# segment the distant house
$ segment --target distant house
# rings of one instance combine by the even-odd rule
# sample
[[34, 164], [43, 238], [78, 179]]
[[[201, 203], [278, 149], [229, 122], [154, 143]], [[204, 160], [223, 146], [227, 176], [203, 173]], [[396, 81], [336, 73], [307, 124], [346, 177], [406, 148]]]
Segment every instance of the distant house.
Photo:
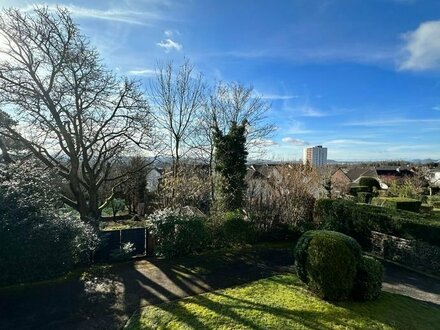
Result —
[[415, 173], [412, 169], [408, 168], [404, 168], [393, 166], [389, 166], [385, 167], [379, 167], [375, 168], [377, 175], [381, 180], [385, 181], [391, 179], [397, 179], [407, 177], [412, 177], [416, 174]]
[[348, 169], [339, 168], [332, 174], [331, 179], [333, 187], [336, 191], [343, 191], [343, 189], [349, 186], [358, 184], [362, 177], [372, 177], [377, 179], [382, 189], [389, 189], [385, 182], [391, 179], [395, 179], [414, 176], [415, 173], [410, 169], [406, 168], [401, 168], [397, 166], [388, 166], [386, 167], [355, 167]]
[[[154, 167], [150, 170], [146, 176], [146, 189], [150, 192], [156, 192], [159, 188], [161, 181], [164, 177], [168, 177], [174, 174], [169, 166], [165, 168], [158, 167]], [[185, 173], [189, 173], [193, 175], [199, 175], [206, 176], [209, 172], [209, 166], [204, 164], [181, 164], [181, 170], [185, 172]]]
[[349, 176], [347, 175], [347, 171], [341, 168], [338, 168], [331, 176], [331, 180], [332, 192], [336, 195], [342, 195], [348, 192], [348, 188], [352, 182]]
[[164, 172], [163, 168], [154, 167], [147, 173], [146, 178], [146, 189], [150, 192], [155, 192], [157, 191], [159, 186], [160, 180]]
[[250, 198], [253, 198], [261, 195], [267, 182], [274, 179], [277, 181], [282, 179], [280, 174], [276, 166], [265, 164], [254, 164], [247, 167], [247, 172], [245, 178], [247, 185], [247, 193]]
[[428, 180], [429, 185], [430, 195], [437, 193], [440, 191], [440, 168], [434, 168], [436, 169], [431, 169], [429, 172]]
[[277, 180], [281, 180], [281, 175], [278, 170], [276, 165], [264, 164], [254, 164], [247, 167], [246, 180], [259, 179], [269, 179], [274, 178]]
[[[282, 176], [286, 174], [281, 168], [286, 167], [290, 169], [296, 169], [300, 175], [299, 179], [302, 180], [305, 185], [309, 186], [309, 193], [313, 195], [316, 198], [323, 198], [327, 193], [322, 184], [316, 183], [313, 177], [309, 177], [307, 173], [303, 171], [301, 166], [297, 164], [276, 164], [252, 165], [248, 166], [246, 175], [247, 191], [248, 198], [258, 198], [266, 191], [267, 187], [266, 185], [277, 185], [287, 178]], [[317, 172], [323, 171], [323, 168], [316, 167]]]

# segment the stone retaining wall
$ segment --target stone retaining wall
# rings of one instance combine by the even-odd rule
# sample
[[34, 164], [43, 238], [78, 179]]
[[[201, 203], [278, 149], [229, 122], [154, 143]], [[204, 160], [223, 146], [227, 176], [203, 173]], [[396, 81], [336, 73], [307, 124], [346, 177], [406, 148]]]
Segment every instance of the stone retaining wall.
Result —
[[372, 244], [372, 253], [384, 259], [390, 260], [425, 272], [440, 276], [440, 248], [421, 241], [411, 240], [401, 238], [373, 231], [371, 240]]

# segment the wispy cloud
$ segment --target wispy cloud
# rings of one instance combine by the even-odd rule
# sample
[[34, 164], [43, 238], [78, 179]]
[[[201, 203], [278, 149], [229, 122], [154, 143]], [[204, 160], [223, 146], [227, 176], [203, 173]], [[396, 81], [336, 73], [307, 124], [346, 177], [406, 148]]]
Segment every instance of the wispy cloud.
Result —
[[164, 48], [167, 53], [171, 51], [172, 50], [180, 51], [183, 47], [183, 45], [170, 39], [166, 39], [161, 41], [156, 45], [162, 48]]
[[259, 139], [254, 141], [257, 145], [267, 147], [271, 146], [275, 146], [279, 144], [277, 142], [270, 139]]
[[262, 99], [271, 100], [288, 100], [297, 98], [299, 96], [294, 95], [290, 95], [272, 94], [262, 94], [261, 97]]
[[281, 59], [296, 63], [316, 63], [339, 62], [344, 61], [356, 63], [384, 63], [391, 64], [395, 62], [397, 50], [399, 50], [397, 46], [385, 46], [381, 47], [373, 45], [368, 47], [363, 44], [355, 45], [352, 44], [348, 45], [343, 44], [339, 45], [331, 45], [315, 47], [297, 47], [273, 49], [239, 49], [205, 53], [201, 54], [195, 54], [196, 56], [207, 57], [229, 57], [248, 60], [257, 59]]
[[303, 122], [295, 120], [292, 121], [283, 123], [282, 127], [278, 130], [283, 133], [286, 134], [309, 134], [314, 133], [317, 131], [311, 130], [305, 127]]
[[350, 139], [336, 139], [334, 140], [327, 141], [323, 144], [328, 145], [362, 145], [366, 146], [370, 145], [373, 146], [378, 145], [382, 145], [386, 144], [385, 142], [371, 141], [362, 140]]
[[342, 124], [345, 126], [357, 126], [374, 127], [393, 126], [397, 126], [409, 124], [421, 124], [440, 123], [440, 118], [420, 119], [397, 118], [395, 119], [372, 120], [356, 121], [349, 122]]
[[406, 52], [406, 57], [400, 64], [400, 69], [407, 70], [419, 71], [433, 69], [440, 69], [440, 20], [435, 21], [430, 21], [420, 24], [416, 30], [406, 33], [403, 37], [406, 43], [403, 50]]
[[130, 70], [127, 72], [129, 75], [146, 76], [154, 76], [156, 72], [154, 69], [150, 69], [148, 68], [146, 69]]
[[440, 111], [440, 106], [434, 106], [432, 109], [436, 111]]
[[293, 145], [298, 146], [306, 146], [310, 144], [311, 143], [298, 139], [296, 139], [292, 137], [284, 137], [283, 139], [282, 137], [282, 142]]
[[269, 93], [257, 91], [258, 90], [254, 90], [254, 94], [255, 96], [265, 100], [288, 100], [295, 99], [299, 97], [298, 95], [288, 94]]
[[299, 112], [298, 114], [302, 116], [309, 117], [322, 117], [327, 116], [327, 113], [324, 113], [323, 111], [316, 109], [316, 108], [309, 105], [305, 105], [295, 109]]
[[[82, 7], [74, 5], [62, 5], [58, 7], [66, 8], [73, 16], [81, 18], [95, 19], [139, 25], [151, 25], [152, 21], [164, 19], [164, 16], [154, 11], [128, 10], [122, 8], [106, 9], [99, 9], [86, 7]], [[27, 5], [26, 7], [20, 8], [24, 11], [32, 11], [37, 4], [35, 5]], [[47, 8], [51, 11], [56, 11], [58, 6], [50, 5]]]
[[165, 36], [170, 38], [174, 36], [175, 35], [180, 35], [180, 31], [175, 29], [168, 29], [164, 31], [164, 34]]

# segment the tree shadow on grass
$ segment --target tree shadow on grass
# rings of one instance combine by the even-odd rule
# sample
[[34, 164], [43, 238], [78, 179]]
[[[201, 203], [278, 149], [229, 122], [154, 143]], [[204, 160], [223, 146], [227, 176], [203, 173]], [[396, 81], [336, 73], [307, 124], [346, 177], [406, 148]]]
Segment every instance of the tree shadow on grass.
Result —
[[343, 302], [335, 303], [335, 305], [343, 308], [349, 311], [355, 315], [367, 315], [374, 320], [398, 329], [424, 329], [429, 330], [438, 328], [440, 323], [440, 306], [432, 303], [418, 300], [413, 298], [398, 294], [381, 291], [381, 294], [377, 300], [365, 302]]
[[[435, 329], [440, 323], [440, 308], [433, 304], [425, 303], [403, 296], [384, 292], [377, 301], [359, 303], [361, 302], [327, 303], [329, 308], [322, 308], [314, 310], [306, 305], [293, 309], [289, 309], [243, 298], [239, 298], [217, 291], [207, 295], [200, 295], [172, 304], [160, 304], [155, 307], [165, 312], [152, 322], [158, 326], [166, 322], [173, 321], [197, 329], [211, 328], [225, 324], [232, 326], [243, 327], [255, 329], [262, 329], [279, 326], [300, 326], [312, 329], [323, 330], [329, 330], [333, 328], [334, 320], [340, 326], [352, 329], [364, 329], [369, 326], [378, 327], [387, 325], [393, 328], [406, 329]], [[289, 284], [292, 290], [300, 290], [314, 299], [297, 280], [293, 282], [284, 278], [275, 277], [267, 280], [282, 284]], [[142, 328], [141, 315], [137, 313], [131, 321], [132, 328]], [[210, 314], [215, 316], [220, 323], [206, 325]], [[192, 278], [177, 284], [184, 286], [191, 286]], [[255, 319], [255, 314], [269, 323], [265, 324]], [[273, 325], [269, 322], [271, 318], [276, 321]]]
[[[281, 325], [290, 326], [302, 326], [310, 329], [323, 330], [331, 330], [332, 328], [324, 324], [339, 316], [334, 314], [330, 315], [323, 312], [303, 310], [294, 310], [272, 306], [243, 299], [239, 299], [223, 293], [216, 292], [212, 294], [216, 297], [212, 300], [205, 295], [201, 295], [191, 298], [190, 303], [193, 306], [190, 311], [185, 305], [186, 300], [171, 304], [161, 304], [154, 307], [166, 313], [157, 319], [148, 319], [149, 326], [145, 327], [142, 322], [141, 315], [138, 313], [133, 316], [130, 323], [130, 329], [137, 329], [154, 328], [155, 326], [164, 325], [172, 321], [179, 325], [179, 323], [197, 329], [213, 329], [221, 326], [253, 329], [262, 330], [269, 328], [276, 328]], [[258, 320], [254, 317], [249, 317], [249, 312], [258, 312]], [[211, 322], [214, 315], [218, 320]], [[200, 314], [194, 313], [195, 308]], [[263, 318], [267, 323], [261, 322]]]

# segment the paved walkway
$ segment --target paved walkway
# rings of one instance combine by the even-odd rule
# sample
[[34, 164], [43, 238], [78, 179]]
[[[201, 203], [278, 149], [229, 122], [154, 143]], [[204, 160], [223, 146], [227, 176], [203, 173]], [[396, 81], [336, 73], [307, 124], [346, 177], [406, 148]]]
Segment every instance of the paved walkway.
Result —
[[214, 252], [201, 256], [189, 257], [172, 262], [154, 259], [130, 262], [107, 269], [101, 269], [85, 274], [81, 278], [48, 285], [40, 285], [21, 290], [8, 291], [0, 290], [0, 329], [120, 329], [136, 309], [143, 306], [169, 301], [215, 289], [224, 288], [271, 276], [291, 270], [292, 258], [291, 249], [281, 248], [257, 248], [253, 247], [234, 252]]
[[411, 297], [415, 299], [420, 300], [439, 305], [440, 307], [440, 281], [430, 277], [422, 275], [395, 265], [391, 263], [386, 262], [384, 263], [385, 269], [385, 274], [383, 286], [383, 290], [393, 293], [397, 293]]
[[[292, 248], [274, 248], [253, 247], [236, 252], [213, 252], [200, 256], [184, 258], [173, 262], [152, 259], [130, 262], [109, 268], [102, 267], [77, 278], [62, 282], [35, 286], [12, 291], [0, 290], [0, 329], [117, 329], [122, 327], [135, 310], [142, 306], [164, 302], [221, 288], [225, 288], [281, 273], [292, 271]], [[384, 290], [409, 296], [421, 300], [440, 305], [440, 282], [387, 263]]]

